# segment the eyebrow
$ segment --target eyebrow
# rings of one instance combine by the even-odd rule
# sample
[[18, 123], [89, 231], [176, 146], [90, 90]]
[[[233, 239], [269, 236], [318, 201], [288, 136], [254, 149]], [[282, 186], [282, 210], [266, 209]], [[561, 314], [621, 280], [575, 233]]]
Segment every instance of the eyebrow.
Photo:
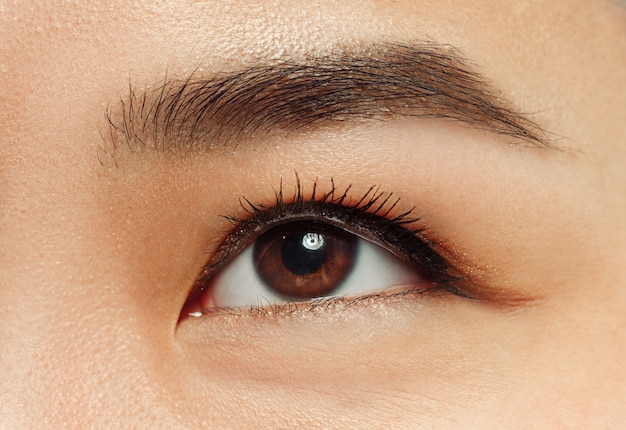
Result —
[[130, 94], [107, 112], [108, 133], [100, 133], [117, 148], [124, 141], [131, 150], [134, 144], [152, 147], [166, 152], [205, 151], [280, 132], [288, 134], [315, 129], [347, 121], [383, 120], [404, 117], [448, 119], [539, 147], [549, 147], [542, 128], [523, 114], [511, 107], [512, 103], [498, 96], [487, 80], [474, 70], [469, 61], [456, 49], [447, 45], [423, 43], [414, 45], [389, 44], [368, 46], [357, 50], [349, 49], [323, 56], [313, 56], [299, 61], [284, 59], [263, 62], [234, 72], [220, 73], [207, 77], [192, 75], [185, 79], [166, 77], [162, 83], [148, 90], [137, 91], [131, 83]]

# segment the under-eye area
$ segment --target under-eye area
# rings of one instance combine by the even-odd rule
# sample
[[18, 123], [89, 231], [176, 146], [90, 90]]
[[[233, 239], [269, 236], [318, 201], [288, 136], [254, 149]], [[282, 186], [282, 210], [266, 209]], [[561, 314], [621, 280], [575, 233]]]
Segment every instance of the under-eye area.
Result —
[[246, 197], [241, 198], [241, 216], [227, 216], [233, 227], [202, 269], [183, 311], [183, 317], [247, 310], [254, 314], [265, 314], [264, 309], [307, 309], [334, 304], [403, 296], [418, 293], [444, 292], [466, 298], [472, 297], [460, 286], [465, 276], [438, 252], [437, 243], [427, 238], [427, 228], [414, 213], [415, 209], [399, 212], [399, 198], [372, 185], [365, 193], [353, 195], [351, 186], [339, 191], [331, 179], [326, 192], [316, 180], [307, 192], [298, 178], [293, 194], [287, 193], [281, 184], [272, 203], [254, 203]]

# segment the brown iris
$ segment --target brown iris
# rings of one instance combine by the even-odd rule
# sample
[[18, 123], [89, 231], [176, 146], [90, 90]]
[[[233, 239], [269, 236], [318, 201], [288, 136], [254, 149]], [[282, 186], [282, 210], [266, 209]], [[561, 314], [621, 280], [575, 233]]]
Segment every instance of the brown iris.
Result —
[[340, 229], [329, 225], [310, 222], [295, 222], [271, 229], [256, 240], [254, 247], [254, 262], [257, 272], [266, 285], [280, 295], [291, 298], [304, 300], [328, 295], [338, 288], [353, 268], [357, 252], [357, 237]]

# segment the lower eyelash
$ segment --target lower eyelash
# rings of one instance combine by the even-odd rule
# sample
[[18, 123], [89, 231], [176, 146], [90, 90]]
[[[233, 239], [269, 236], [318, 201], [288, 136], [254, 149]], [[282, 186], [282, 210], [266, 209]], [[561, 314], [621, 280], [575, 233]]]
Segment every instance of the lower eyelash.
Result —
[[428, 295], [445, 295], [449, 292], [442, 288], [437, 287], [433, 288], [421, 289], [416, 288], [404, 290], [392, 293], [378, 293], [349, 298], [343, 297], [328, 297], [307, 301], [295, 301], [278, 304], [272, 303], [254, 305], [245, 307], [218, 307], [190, 313], [189, 317], [213, 317], [224, 316], [247, 317], [289, 317], [318, 312], [322, 312], [331, 310], [335, 311], [360, 306], [370, 306], [374, 304], [389, 304], [400, 301], [409, 297]]

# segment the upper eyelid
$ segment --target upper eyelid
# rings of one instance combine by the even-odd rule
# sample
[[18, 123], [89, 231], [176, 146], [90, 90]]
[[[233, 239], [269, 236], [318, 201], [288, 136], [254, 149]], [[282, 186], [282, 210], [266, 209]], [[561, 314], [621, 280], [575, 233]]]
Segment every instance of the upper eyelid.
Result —
[[[341, 222], [335, 225], [341, 228], [349, 221], [348, 210], [356, 210], [363, 214], [374, 207], [376, 208], [369, 214], [387, 217], [397, 206], [400, 199], [398, 198], [393, 201], [385, 208], [385, 204], [389, 203], [394, 194], [382, 192], [378, 186], [370, 186], [364, 194], [353, 203], [349, 197], [352, 186], [348, 185], [341, 193], [337, 192], [334, 180], [330, 179], [330, 191], [320, 194], [317, 180], [313, 182], [310, 195], [306, 197], [300, 180], [296, 172], [296, 189], [292, 197], [286, 199], [282, 179], [279, 188], [275, 192], [275, 199], [272, 206], [265, 203], [253, 203], [243, 195], [240, 200], [240, 206], [247, 215], [245, 218], [229, 215], [222, 216], [235, 226], [227, 235], [220, 248], [229, 247], [228, 240], [238, 236], [245, 236], [249, 239], [246, 243], [239, 245], [235, 251], [240, 250], [273, 225], [282, 222], [307, 219], [304, 209], [311, 210], [313, 206], [324, 206], [328, 208], [342, 208]], [[398, 214], [387, 221], [401, 224], [410, 224], [419, 220], [410, 216], [413, 210]], [[319, 213], [315, 212], [310, 214], [310, 219], [320, 219]], [[277, 216], [277, 212], [284, 212], [284, 220]], [[211, 264], [224, 264], [224, 259], [217, 258], [218, 263]], [[326, 216], [328, 223], [333, 223], [332, 217]], [[375, 239], [370, 236], [363, 238], [371, 240]], [[380, 202], [379, 206], [374, 206], [376, 202]]]

